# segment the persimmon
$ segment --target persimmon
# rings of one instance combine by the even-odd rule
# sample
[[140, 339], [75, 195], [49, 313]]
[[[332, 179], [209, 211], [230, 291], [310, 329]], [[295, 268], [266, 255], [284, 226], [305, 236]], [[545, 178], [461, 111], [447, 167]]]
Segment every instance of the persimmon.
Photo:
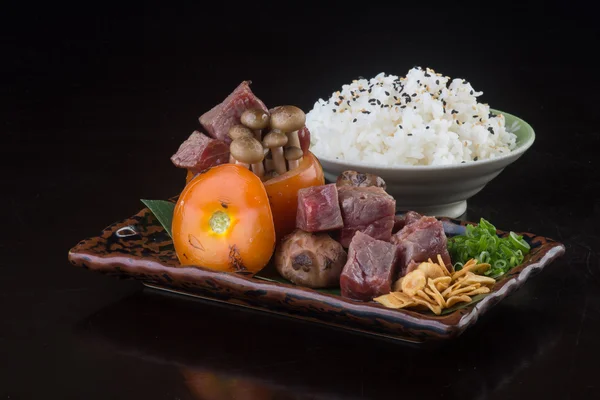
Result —
[[186, 178], [186, 185], [193, 179], [195, 175], [192, 171], [188, 169], [187, 171]]
[[265, 181], [264, 183], [269, 199], [274, 220], [277, 237], [281, 239], [286, 235], [292, 232], [295, 228], [298, 197], [298, 190], [306, 187], [323, 185], [325, 182], [322, 168], [317, 158], [308, 150], [304, 156], [298, 167], [286, 172], [283, 174]]
[[192, 179], [181, 192], [174, 210], [172, 227], [173, 239], [177, 255], [182, 265], [196, 265], [215, 270], [254, 274], [259, 271], [269, 262], [275, 248], [275, 231], [273, 218], [267, 193], [260, 179], [245, 167], [233, 164], [223, 164], [204, 171]]

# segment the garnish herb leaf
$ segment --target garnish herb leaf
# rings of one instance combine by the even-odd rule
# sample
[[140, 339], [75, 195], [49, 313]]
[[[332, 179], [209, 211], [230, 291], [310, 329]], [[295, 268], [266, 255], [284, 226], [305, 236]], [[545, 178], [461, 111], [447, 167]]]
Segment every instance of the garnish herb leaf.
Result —
[[161, 200], [151, 200], [141, 199], [141, 201], [156, 217], [170, 237], [172, 238], [172, 223], [175, 204], [169, 201]]

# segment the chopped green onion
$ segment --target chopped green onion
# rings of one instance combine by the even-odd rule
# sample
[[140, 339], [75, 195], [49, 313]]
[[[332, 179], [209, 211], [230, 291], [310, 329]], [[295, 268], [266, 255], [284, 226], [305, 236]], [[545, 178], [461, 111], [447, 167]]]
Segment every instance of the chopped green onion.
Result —
[[466, 226], [465, 234], [452, 237], [448, 239], [448, 249], [455, 266], [455, 270], [459, 270], [463, 267], [465, 263], [471, 259], [476, 259], [480, 262], [490, 264], [491, 268], [486, 273], [486, 275], [496, 278], [505, 274], [507, 271], [523, 262], [525, 254], [529, 253], [530, 247], [528, 243], [522, 237], [512, 232], [506, 237], [501, 238], [497, 235], [495, 226], [488, 221], [482, 218], [478, 226], [470, 225]]

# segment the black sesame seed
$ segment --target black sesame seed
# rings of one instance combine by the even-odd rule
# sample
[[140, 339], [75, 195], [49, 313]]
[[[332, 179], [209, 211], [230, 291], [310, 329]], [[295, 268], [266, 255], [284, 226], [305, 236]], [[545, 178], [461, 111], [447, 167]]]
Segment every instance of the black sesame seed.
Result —
[[402, 125], [398, 125], [399, 128], [402, 129], [403, 129]]
[[457, 114], [460, 113], [456, 110], [453, 110], [452, 109], [451, 114]]
[[399, 102], [393, 104], [396, 106], [401, 105], [401, 103]]
[[350, 106], [350, 100], [347, 100], [347, 105]]
[[431, 127], [427, 126], [426, 125], [426, 129], [429, 129]]
[[472, 160], [474, 161], [478, 161], [478, 157], [477, 156]]
[[402, 105], [401, 107], [402, 109], [406, 108], [406, 105]]
[[413, 134], [412, 133], [408, 133], [407, 136], [413, 136]]
[[467, 162], [463, 160], [462, 162], [461, 160], [461, 163], [465, 163]]
[[394, 99], [397, 100], [398, 100], [397, 96], [393, 96]]
[[370, 114], [370, 111], [368, 111], [364, 110], [364, 111], [361, 112], [365, 114]]
[[436, 80], [435, 82], [438, 86], [439, 84], [439, 80]]
[[381, 105], [381, 102], [378, 98], [376, 101], [378, 105]]
[[420, 80], [417, 80], [417, 83], [420, 84]]
[[473, 118], [478, 118], [478, 115], [473, 115]]
[[353, 119], [353, 123], [354, 123], [358, 120], [356, 119], [357, 118]]
[[488, 131], [492, 134], [495, 134], [493, 127], [488, 127]]
[[445, 107], [447, 103], [446, 102], [445, 100], [442, 100], [443, 106]]
[[362, 88], [358, 90], [361, 92], [365, 92], [367, 90], [363, 88]]
[[344, 98], [344, 96], [339, 96], [339, 100], [343, 100]]
[[497, 116], [497, 115], [490, 112], [488, 116], [488, 118], [493, 118]]
[[332, 108], [332, 112], [336, 113], [334, 112], [338, 111], [334, 108], [333, 110]]
[[334, 102], [335, 105], [338, 106], [340, 105], [340, 102]]
[[416, 97], [417, 95], [417, 93], [413, 93], [412, 96], [412, 97]]
[[432, 76], [428, 73], [425, 73], [424, 75], [425, 77], [429, 77]]
[[387, 91], [384, 91], [384, 93], [388, 96], [391, 94]]
[[470, 95], [473, 95], [474, 93], [472, 89], [470, 92]]
[[368, 90], [369, 95], [372, 91], [371, 87], [369, 90], [368, 88]]

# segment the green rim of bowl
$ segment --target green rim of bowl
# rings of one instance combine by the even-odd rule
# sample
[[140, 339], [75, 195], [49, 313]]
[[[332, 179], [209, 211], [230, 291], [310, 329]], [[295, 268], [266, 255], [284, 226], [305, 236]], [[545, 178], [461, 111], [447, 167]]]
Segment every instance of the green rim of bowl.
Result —
[[535, 140], [535, 133], [533, 128], [524, 120], [516, 116], [506, 112], [490, 108], [491, 113], [504, 115], [506, 128], [517, 136], [517, 141], [516, 146], [510, 153], [500, 156], [494, 158], [467, 162], [459, 164], [441, 165], [405, 165], [389, 166], [371, 163], [353, 162], [333, 159], [321, 156], [315, 153], [315, 155], [319, 160], [334, 164], [343, 165], [348, 168], [376, 168], [382, 170], [396, 171], [401, 169], [412, 170], [426, 169], [427, 170], [438, 170], [469, 168], [477, 165], [490, 164], [522, 155], [525, 151], [531, 147]]

